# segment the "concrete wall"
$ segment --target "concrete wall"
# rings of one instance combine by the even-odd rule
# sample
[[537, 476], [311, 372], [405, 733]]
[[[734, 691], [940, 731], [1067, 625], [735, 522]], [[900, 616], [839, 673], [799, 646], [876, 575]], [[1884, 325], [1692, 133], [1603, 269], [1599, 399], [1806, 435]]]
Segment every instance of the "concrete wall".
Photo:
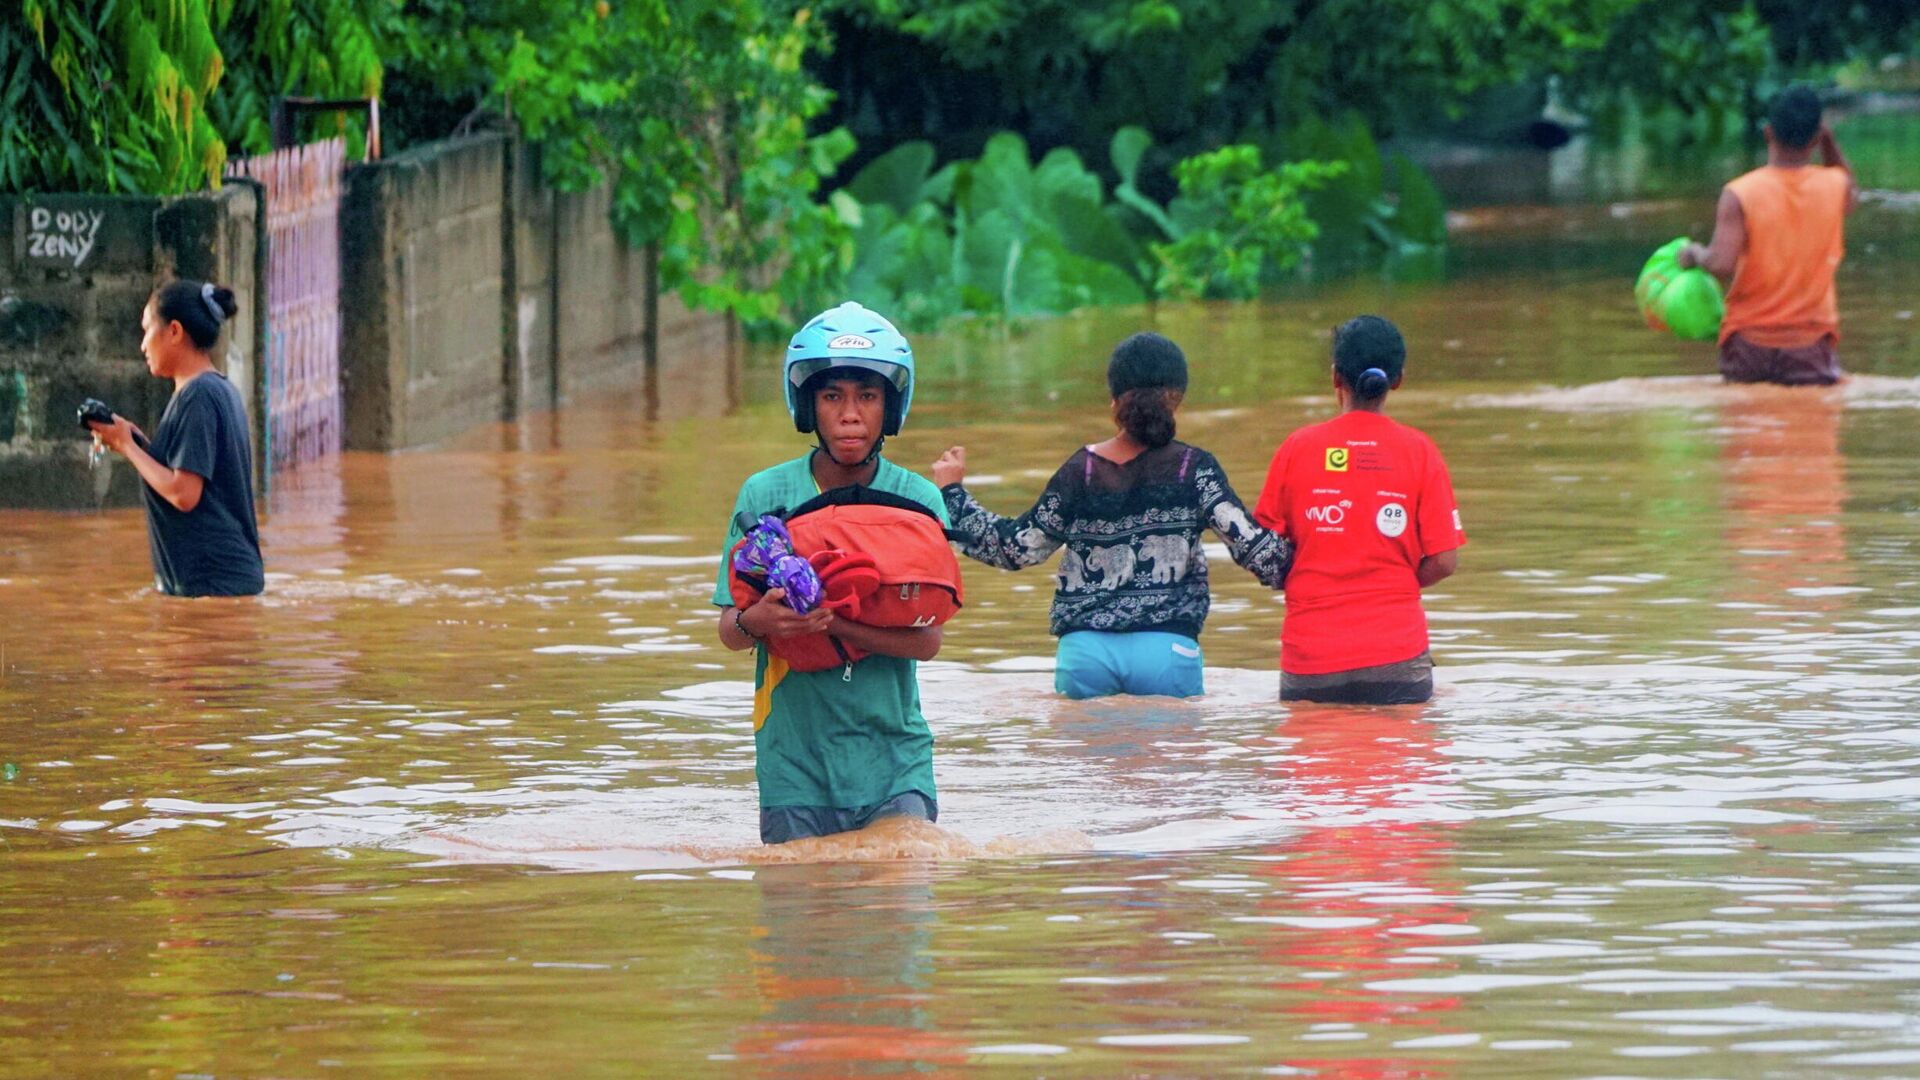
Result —
[[504, 377], [513, 403], [512, 416], [559, 407], [560, 390], [554, 383], [554, 348], [559, 327], [553, 316], [555, 215], [560, 196], [540, 183], [538, 154], [523, 143], [509, 156], [509, 205], [513, 208], [510, 255], [514, 268], [514, 309], [503, 318]]
[[349, 168], [340, 216], [342, 240], [342, 379], [345, 446], [350, 449], [391, 449], [433, 442], [503, 416], [501, 332], [504, 156], [508, 143], [499, 135], [425, 146], [380, 162]]
[[343, 242], [343, 382], [347, 448], [389, 450], [438, 442], [484, 423], [518, 418], [603, 389], [651, 387], [664, 364], [712, 386], [692, 395], [694, 407], [720, 412], [733, 404], [733, 326], [725, 316], [688, 312], [674, 299], [656, 297], [650, 253], [623, 244], [610, 224], [611, 191], [557, 194], [540, 183], [537, 153], [500, 135], [491, 134], [425, 145], [401, 156], [349, 169], [341, 219]]
[[[737, 347], [731, 319], [687, 310], [676, 297], [658, 295], [651, 254], [620, 243], [609, 220], [610, 191], [558, 195], [540, 183], [537, 155], [499, 134], [441, 142], [348, 170], [341, 209], [342, 379], [345, 445], [350, 449], [395, 449], [439, 442], [478, 426], [510, 420], [604, 390], [644, 389], [650, 413], [672, 415], [718, 415], [737, 404]], [[0, 506], [79, 507], [138, 501], [139, 478], [116, 457], [87, 466], [88, 437], [73, 420], [80, 401], [96, 396], [149, 431], [156, 425], [172, 386], [147, 374], [138, 350], [140, 311], [155, 285], [173, 276], [213, 280], [235, 289], [242, 304], [216, 351], [216, 360], [250, 403], [257, 480], [261, 480], [265, 303], [258, 199], [254, 187], [237, 181], [217, 192], [180, 198], [42, 196], [0, 197]]]
[[60, 195], [0, 197], [0, 506], [74, 508], [137, 502], [139, 479], [130, 467], [111, 454], [90, 470], [86, 458], [90, 439], [74, 419], [80, 402], [93, 396], [151, 432], [172, 392], [171, 382], [150, 376], [139, 351], [141, 311], [155, 286], [173, 276], [212, 280], [234, 289], [242, 303], [215, 350], [216, 361], [249, 402], [256, 452], [261, 446], [257, 372], [264, 348], [256, 299], [257, 201], [250, 186], [230, 186], [220, 191], [174, 199]]
[[740, 345], [737, 323], [687, 308], [677, 295], [669, 293], [657, 296], [657, 373], [649, 378], [655, 416], [719, 416], [740, 406]]
[[604, 185], [587, 193], [558, 196], [554, 218], [555, 264], [559, 276], [556, 301], [559, 353], [557, 381], [562, 402], [584, 391], [642, 383], [646, 372], [650, 281], [648, 253], [621, 242], [610, 225], [611, 191]]

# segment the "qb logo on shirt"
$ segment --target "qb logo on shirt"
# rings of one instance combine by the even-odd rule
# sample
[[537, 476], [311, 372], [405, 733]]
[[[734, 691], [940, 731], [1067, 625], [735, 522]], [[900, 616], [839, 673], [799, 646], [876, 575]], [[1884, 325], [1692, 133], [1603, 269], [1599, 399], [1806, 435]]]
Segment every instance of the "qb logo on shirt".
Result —
[[1325, 456], [1325, 470], [1331, 472], [1346, 472], [1349, 468], [1350, 451], [1343, 447], [1331, 447], [1326, 449]]
[[1376, 515], [1376, 527], [1381, 534], [1388, 538], [1397, 538], [1405, 532], [1408, 522], [1407, 510], [1399, 503], [1389, 502], [1380, 507]]

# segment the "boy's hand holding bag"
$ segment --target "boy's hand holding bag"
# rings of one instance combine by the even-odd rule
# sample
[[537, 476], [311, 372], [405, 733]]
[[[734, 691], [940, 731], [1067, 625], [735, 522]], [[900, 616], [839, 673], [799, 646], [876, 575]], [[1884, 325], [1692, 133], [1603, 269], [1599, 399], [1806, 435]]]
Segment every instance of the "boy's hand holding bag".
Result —
[[[857, 486], [828, 491], [782, 517], [768, 514], [750, 527], [731, 555], [730, 589], [736, 606], [747, 608], [773, 587], [786, 590], [785, 602], [800, 613], [824, 607], [843, 619], [878, 627], [924, 627], [944, 624], [962, 605], [959, 568], [939, 521], [926, 507], [903, 498]], [[854, 663], [868, 654], [826, 633], [769, 639], [767, 648], [797, 671], [817, 671]]]

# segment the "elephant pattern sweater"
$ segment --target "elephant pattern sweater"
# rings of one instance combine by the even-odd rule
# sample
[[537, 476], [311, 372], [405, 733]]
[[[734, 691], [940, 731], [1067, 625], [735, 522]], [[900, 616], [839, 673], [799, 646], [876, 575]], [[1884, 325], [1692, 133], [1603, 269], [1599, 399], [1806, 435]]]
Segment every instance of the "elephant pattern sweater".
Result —
[[1281, 588], [1293, 558], [1292, 542], [1254, 522], [1211, 453], [1177, 441], [1117, 464], [1083, 447], [1054, 473], [1035, 506], [1015, 519], [987, 511], [960, 483], [946, 486], [943, 494], [960, 551], [972, 558], [1009, 571], [1040, 564], [1064, 545], [1051, 612], [1051, 632], [1056, 636], [1079, 630], [1111, 632], [1166, 631], [1197, 639], [1209, 609], [1209, 582], [1201, 533], [1210, 527], [1224, 543], [1233, 560], [1270, 588]]

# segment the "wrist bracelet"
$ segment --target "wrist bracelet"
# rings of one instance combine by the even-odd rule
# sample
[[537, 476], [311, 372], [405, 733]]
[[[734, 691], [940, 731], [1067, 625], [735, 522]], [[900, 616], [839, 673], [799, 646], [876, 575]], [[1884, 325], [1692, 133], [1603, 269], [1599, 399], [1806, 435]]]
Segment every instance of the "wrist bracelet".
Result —
[[753, 641], [760, 642], [764, 640], [761, 636], [754, 633], [745, 627], [742, 621], [743, 609], [736, 607], [735, 612], [734, 623], [737, 630], [744, 634]]

